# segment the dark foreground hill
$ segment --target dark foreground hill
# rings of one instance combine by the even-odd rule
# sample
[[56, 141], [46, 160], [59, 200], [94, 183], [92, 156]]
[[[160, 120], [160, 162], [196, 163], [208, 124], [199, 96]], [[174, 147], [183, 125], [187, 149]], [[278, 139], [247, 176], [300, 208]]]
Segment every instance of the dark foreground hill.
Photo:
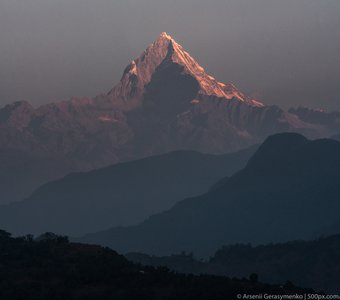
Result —
[[71, 235], [80, 235], [105, 229], [114, 226], [135, 224], [156, 213], [166, 210], [185, 197], [196, 196], [207, 191], [211, 185], [225, 176], [229, 176], [243, 168], [258, 147], [254, 146], [246, 150], [231, 154], [217, 155], [203, 154], [191, 151], [179, 151], [112, 166], [85, 173], [74, 173], [60, 180], [46, 184], [40, 188], [24, 201], [0, 207], [0, 226], [5, 229], [16, 234], [32, 233], [37, 234], [48, 231]]
[[225, 244], [250, 242], [255, 244], [313, 238], [334, 230], [339, 223], [340, 199], [340, 142], [333, 140], [320, 140], [310, 141], [300, 135], [287, 133], [273, 136], [267, 139], [250, 160], [245, 168], [230, 178], [217, 184], [206, 194], [181, 201], [168, 211], [154, 216], [137, 226], [124, 228], [115, 228], [95, 234], [85, 236], [81, 241], [106, 245], [124, 253], [132, 251], [160, 255], [168, 255], [182, 251], [193, 252], [199, 256], [212, 255], [215, 250]]
[[172, 272], [165, 268], [142, 267], [127, 261], [124, 257], [109, 249], [96, 246], [68, 243], [66, 238], [51, 234], [47, 234], [34, 241], [31, 236], [13, 239], [6, 232], [0, 231], [0, 299], [26, 300], [37, 299], [45, 300], [74, 299], [112, 299], [123, 300], [138, 299], [143, 300], [180, 299], [217, 299], [236, 299], [236, 295], [247, 293], [258, 294], [262, 293], [277, 294], [300, 294], [312, 292], [288, 285], [282, 287], [259, 283], [254, 276], [249, 280], [244, 279], [240, 280], [214, 276], [203, 276], [185, 275]]
[[287, 280], [299, 286], [306, 287], [311, 287], [316, 290], [331, 293], [340, 293], [340, 235], [329, 237], [311, 241], [296, 241], [279, 244], [271, 244], [258, 246], [254, 247], [249, 244], [242, 244], [225, 246], [216, 252], [215, 255], [205, 262], [196, 260], [189, 254], [182, 254], [163, 257], [155, 257], [144, 254], [132, 253], [125, 255], [128, 259], [144, 265], [157, 266], [165, 266], [172, 270], [183, 273], [202, 274], [210, 274], [227, 276], [246, 277], [255, 272], [258, 276], [259, 280], [266, 282], [278, 284], [286, 282]]

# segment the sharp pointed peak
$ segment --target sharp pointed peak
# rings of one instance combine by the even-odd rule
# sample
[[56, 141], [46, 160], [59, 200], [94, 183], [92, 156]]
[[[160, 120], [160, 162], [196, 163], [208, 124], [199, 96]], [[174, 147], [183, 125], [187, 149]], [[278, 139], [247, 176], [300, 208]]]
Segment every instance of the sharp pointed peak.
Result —
[[178, 45], [179, 48], [180, 46], [178, 43], [172, 36], [165, 32], [162, 32], [158, 37], [150, 46], [152, 49], [153, 47], [160, 48], [164, 47], [166, 48], [170, 45]]
[[260, 102], [251, 100], [240, 92], [233, 84], [226, 84], [218, 82], [215, 78], [207, 74], [204, 69], [189, 53], [166, 32], [162, 32], [156, 40], [151, 44], [147, 48], [140, 57], [133, 60], [125, 70], [121, 81], [110, 93], [116, 98], [120, 98], [125, 100], [134, 97], [140, 97], [143, 93], [146, 85], [150, 82], [153, 75], [159, 65], [166, 60], [182, 66], [184, 72], [194, 77], [198, 82], [200, 86], [200, 95], [216, 96], [222, 98], [231, 99], [235, 98], [241, 101], [249, 103], [255, 106], [264, 106]]
[[170, 35], [166, 32], [162, 32], [159, 36], [158, 39], [162, 39], [173, 40], [172, 36]]

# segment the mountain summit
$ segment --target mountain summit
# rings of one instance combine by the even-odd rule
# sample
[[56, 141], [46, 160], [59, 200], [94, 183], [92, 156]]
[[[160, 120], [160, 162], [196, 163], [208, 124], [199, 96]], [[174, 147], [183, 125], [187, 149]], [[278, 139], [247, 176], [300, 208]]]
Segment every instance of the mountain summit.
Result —
[[151, 82], [153, 75], [160, 68], [165, 65], [176, 64], [182, 68], [182, 73], [193, 77], [197, 83], [199, 88], [195, 100], [199, 101], [200, 96], [213, 96], [230, 100], [235, 99], [257, 107], [264, 107], [263, 103], [251, 99], [243, 94], [231, 83], [226, 84], [219, 82], [212, 76], [207, 74], [204, 69], [198, 63], [189, 53], [184, 50], [182, 46], [178, 43], [169, 35], [165, 32], [162, 32], [158, 39], [147, 48], [140, 57], [132, 61], [126, 68], [119, 84], [114, 87], [108, 94], [116, 101], [118, 99], [124, 101], [130, 101], [134, 99], [142, 97], [145, 87]]
[[[323, 116], [292, 110], [287, 112], [276, 106], [268, 106], [246, 96], [232, 84], [224, 84], [207, 74], [201, 66], [169, 35], [163, 32], [141, 55], [127, 66], [119, 83], [106, 93], [93, 97], [75, 97], [69, 100], [47, 104], [34, 109], [29, 103], [23, 101], [8, 105], [0, 110], [0, 165], [4, 166], [0, 171], [0, 203], [22, 199], [41, 184], [71, 172], [89, 170], [117, 163], [178, 150], [194, 150], [207, 153], [219, 154], [236, 151], [262, 141], [268, 136], [276, 133], [291, 131], [304, 134], [311, 138], [331, 136], [340, 132], [337, 116], [319, 113]], [[331, 118], [333, 122], [325, 122], [324, 118]], [[12, 188], [11, 182], [16, 182], [16, 189]]]

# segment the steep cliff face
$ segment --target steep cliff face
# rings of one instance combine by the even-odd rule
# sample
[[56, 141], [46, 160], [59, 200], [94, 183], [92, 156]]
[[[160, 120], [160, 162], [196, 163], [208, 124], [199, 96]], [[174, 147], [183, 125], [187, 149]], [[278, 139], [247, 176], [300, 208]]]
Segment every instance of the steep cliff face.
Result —
[[[298, 114], [286, 112], [275, 106], [266, 106], [262, 103], [246, 96], [230, 83], [221, 83], [209, 74], [168, 34], [163, 33], [139, 57], [131, 62], [125, 70], [120, 82], [107, 93], [93, 98], [87, 97], [77, 98], [41, 106], [35, 109], [28, 102], [18, 102], [0, 109], [0, 151], [10, 153], [23, 153], [27, 156], [41, 157], [64, 164], [65, 174], [72, 171], [87, 170], [129, 160], [181, 149], [193, 150], [214, 153], [224, 153], [234, 151], [261, 141], [270, 134], [286, 131], [296, 131], [312, 137], [324, 136], [327, 131], [327, 124], [320, 124], [306, 120], [301, 120]], [[31, 173], [35, 177], [39, 172], [39, 162]], [[43, 178], [48, 181], [56, 177], [47, 175]], [[13, 171], [13, 181], [17, 171]], [[3, 194], [0, 202], [5, 202]]]

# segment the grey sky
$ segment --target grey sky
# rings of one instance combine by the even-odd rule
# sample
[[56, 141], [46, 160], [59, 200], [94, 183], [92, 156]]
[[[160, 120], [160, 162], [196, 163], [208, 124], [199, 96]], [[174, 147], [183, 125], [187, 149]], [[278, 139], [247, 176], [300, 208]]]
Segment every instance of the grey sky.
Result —
[[163, 31], [167, 31], [193, 55], [207, 71], [221, 81], [234, 83], [246, 93], [257, 95], [267, 104], [278, 104], [284, 107], [303, 105], [340, 110], [340, 0], [145, 0], [0, 0], [0, 105], [17, 100], [27, 100], [36, 105], [75, 96], [92, 96], [109, 90], [119, 80], [124, 68], [132, 58], [137, 56]]

